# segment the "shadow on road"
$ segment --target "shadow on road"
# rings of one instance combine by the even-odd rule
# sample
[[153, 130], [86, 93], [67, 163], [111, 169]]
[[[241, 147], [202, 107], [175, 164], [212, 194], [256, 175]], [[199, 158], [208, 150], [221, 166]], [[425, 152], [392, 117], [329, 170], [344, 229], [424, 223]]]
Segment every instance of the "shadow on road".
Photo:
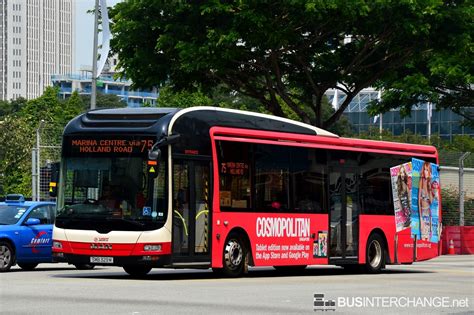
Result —
[[[18, 267], [19, 268], [13, 268], [8, 271], [8, 272], [2, 274], [6, 274], [19, 272], [23, 273], [27, 272], [31, 273], [35, 272], [50, 271], [76, 271], [79, 270], [74, 267], [75, 266], [63, 267], [43, 267], [39, 266], [31, 270], [24, 270]], [[97, 266], [93, 269], [98, 271], [108, 269], [105, 267], [106, 268], [98, 267]]]
[[[195, 280], [226, 279], [218, 274], [208, 270], [170, 269], [154, 269], [147, 275], [143, 277], [133, 277], [122, 271], [102, 273], [99, 269], [86, 272], [76, 273], [74, 272], [51, 275], [52, 277], [61, 278], [73, 278], [110, 279], [124, 280], [128, 279], [132, 280], [136, 279], [152, 281], [155, 280], [165, 281], [176, 280]], [[271, 268], [253, 268], [242, 278], [259, 278], [292, 277], [336, 276], [350, 275], [371, 276], [378, 276], [354, 272], [350, 272], [341, 268], [336, 267], [332, 268], [311, 268], [301, 271], [278, 271]], [[401, 270], [387, 269], [381, 273], [386, 275], [434, 273], [432, 271], [407, 269]]]

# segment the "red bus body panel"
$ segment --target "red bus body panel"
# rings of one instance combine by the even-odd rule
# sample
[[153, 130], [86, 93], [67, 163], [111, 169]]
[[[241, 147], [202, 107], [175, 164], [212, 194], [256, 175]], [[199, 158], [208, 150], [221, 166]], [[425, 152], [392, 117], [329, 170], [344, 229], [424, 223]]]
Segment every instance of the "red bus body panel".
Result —
[[[242, 229], [247, 233], [250, 243], [250, 248], [255, 266], [299, 265], [328, 264], [328, 257], [313, 257], [313, 243], [317, 238], [320, 231], [326, 231], [330, 235], [329, 214], [287, 214], [239, 212], [220, 212], [219, 185], [216, 184], [213, 192], [212, 267], [219, 268], [223, 267], [222, 256], [224, 243], [231, 230]], [[212, 127], [210, 133], [212, 146], [214, 183], [219, 183], [218, 164], [215, 140], [219, 140], [315, 148], [364, 152], [433, 158], [438, 162], [438, 157], [436, 149], [430, 146], [345, 138], [294, 134], [222, 127]], [[371, 233], [376, 230], [381, 230], [387, 242], [387, 250], [390, 263], [411, 263], [436, 257], [440, 254], [438, 244], [425, 241], [417, 241], [415, 254], [414, 247], [414, 241], [411, 237], [410, 227], [397, 233], [393, 215], [361, 215], [359, 217], [359, 263], [365, 263], [366, 244]], [[257, 218], [302, 218], [310, 221], [310, 238], [288, 237], [257, 237]], [[287, 252], [292, 254], [277, 256], [276, 252], [282, 254]], [[269, 250], [271, 245], [278, 250]], [[329, 240], [327, 240], [328, 251], [329, 253]], [[293, 252], [300, 252], [299, 257]], [[270, 252], [274, 252], [273, 259]]]

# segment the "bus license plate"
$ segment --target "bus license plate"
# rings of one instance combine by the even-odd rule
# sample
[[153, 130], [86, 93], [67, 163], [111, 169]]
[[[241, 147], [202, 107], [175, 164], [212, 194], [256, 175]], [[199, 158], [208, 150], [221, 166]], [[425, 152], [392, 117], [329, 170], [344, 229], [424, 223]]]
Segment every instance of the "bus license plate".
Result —
[[113, 257], [105, 257], [99, 256], [101, 257], [93, 256], [91, 257], [90, 258], [90, 263], [101, 263], [112, 264], [113, 262]]

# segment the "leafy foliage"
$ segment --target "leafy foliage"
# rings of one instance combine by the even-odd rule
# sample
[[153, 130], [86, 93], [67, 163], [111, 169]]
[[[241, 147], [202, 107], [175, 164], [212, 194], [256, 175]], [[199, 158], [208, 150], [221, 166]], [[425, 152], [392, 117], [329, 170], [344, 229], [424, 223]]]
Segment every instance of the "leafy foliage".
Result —
[[[460, 217], [459, 202], [459, 191], [451, 187], [447, 187], [449, 188], [442, 189], [442, 202], [443, 224], [445, 226], [458, 226]], [[474, 226], [474, 199], [470, 198], [466, 198], [464, 202], [464, 220], [465, 226]]]
[[430, 102], [436, 105], [438, 110], [448, 108], [465, 118], [465, 124], [474, 126], [474, 93], [473, 89], [474, 79], [474, 60], [473, 56], [474, 50], [473, 38], [474, 32], [474, 8], [471, 1], [444, 1], [442, 6], [444, 9], [440, 11], [436, 10], [430, 12], [430, 18], [426, 27], [430, 28], [425, 39], [429, 42], [429, 46], [407, 62], [395, 72], [378, 81], [376, 86], [385, 90], [381, 104], [373, 103], [371, 110], [372, 115], [385, 112], [393, 108], [401, 108], [402, 117], [410, 114], [412, 106], [416, 105], [422, 102]]
[[[470, 12], [463, 1], [458, 9], [454, 2], [434, 0], [334, 1], [307, 1], [299, 0], [271, 2], [264, 1], [186, 2], [143, 0], [130, 0], [116, 5], [111, 11], [113, 39], [112, 48], [118, 55], [125, 75], [141, 88], [167, 84], [176, 91], [189, 90], [210, 93], [218, 86], [257, 100], [268, 112], [281, 116], [294, 113], [301, 121], [325, 128], [332, 126], [340, 117], [351, 101], [363, 88], [378, 84], [386, 89], [406, 77], [406, 69], [411, 69], [415, 75], [430, 61], [428, 51], [438, 55], [440, 64], [431, 66], [441, 77], [453, 67], [443, 71], [443, 57], [460, 47], [451, 45], [459, 32], [469, 41], [465, 25]], [[324, 92], [335, 87], [347, 95], [338, 109], [328, 115], [323, 112]], [[445, 40], [433, 43], [441, 34]], [[462, 20], [459, 26], [455, 18], [458, 14]], [[388, 105], [376, 105], [384, 111]], [[430, 80], [425, 86], [432, 86]]]
[[[127, 107], [127, 103], [119, 98], [117, 95], [111, 94], [106, 94], [98, 92], [96, 96], [96, 107], [97, 109], [106, 108], [118, 108]], [[90, 106], [91, 99], [90, 95], [81, 95], [80, 97], [84, 105], [84, 111], [88, 110]]]
[[452, 141], [443, 139], [436, 134], [431, 135], [431, 139], [429, 140], [425, 137], [418, 134], [414, 134], [412, 131], [408, 130], [402, 134], [398, 135], [393, 135], [390, 131], [383, 129], [381, 135], [378, 127], [369, 127], [369, 131], [361, 133], [358, 137], [365, 139], [380, 140], [395, 142], [430, 145], [434, 145], [440, 150], [455, 152], [474, 152], [474, 138], [468, 135], [455, 135]]
[[[36, 131], [42, 123], [41, 132], [42, 144], [55, 145], [60, 145], [60, 139], [65, 125], [74, 117], [88, 109], [90, 102], [84, 97], [75, 92], [66, 100], [58, 100], [58, 89], [49, 86], [40, 97], [27, 101], [22, 98], [9, 102], [0, 102], [0, 143], [2, 143], [0, 150], [0, 194], [13, 193], [20, 193], [31, 197], [31, 162], [32, 150], [36, 145]], [[118, 99], [115, 95], [109, 96], [98, 95], [97, 102], [98, 107], [122, 107], [127, 105]], [[48, 152], [43, 152], [42, 156], [49, 159]]]

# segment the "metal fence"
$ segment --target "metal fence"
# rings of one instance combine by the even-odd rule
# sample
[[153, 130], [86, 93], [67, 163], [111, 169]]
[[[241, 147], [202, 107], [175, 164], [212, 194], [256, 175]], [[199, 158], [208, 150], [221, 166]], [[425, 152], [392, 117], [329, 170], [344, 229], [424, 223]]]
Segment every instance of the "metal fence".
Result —
[[[467, 152], [457, 152], [440, 150], [439, 153], [440, 166], [450, 166], [459, 167], [459, 162], [460, 158]], [[464, 167], [469, 168], [474, 168], [474, 154], [471, 154], [465, 158], [464, 163]]]
[[56, 199], [49, 196], [49, 185], [51, 177], [52, 164], [60, 161], [61, 145], [61, 130], [40, 124], [36, 131], [36, 144], [32, 151], [32, 199], [39, 201], [52, 200]]
[[441, 169], [440, 173], [441, 179], [441, 183], [443, 190], [442, 200], [443, 214], [443, 222], [445, 226], [455, 226], [459, 225], [474, 226], [474, 155], [469, 152], [452, 152], [440, 151], [439, 154]]

